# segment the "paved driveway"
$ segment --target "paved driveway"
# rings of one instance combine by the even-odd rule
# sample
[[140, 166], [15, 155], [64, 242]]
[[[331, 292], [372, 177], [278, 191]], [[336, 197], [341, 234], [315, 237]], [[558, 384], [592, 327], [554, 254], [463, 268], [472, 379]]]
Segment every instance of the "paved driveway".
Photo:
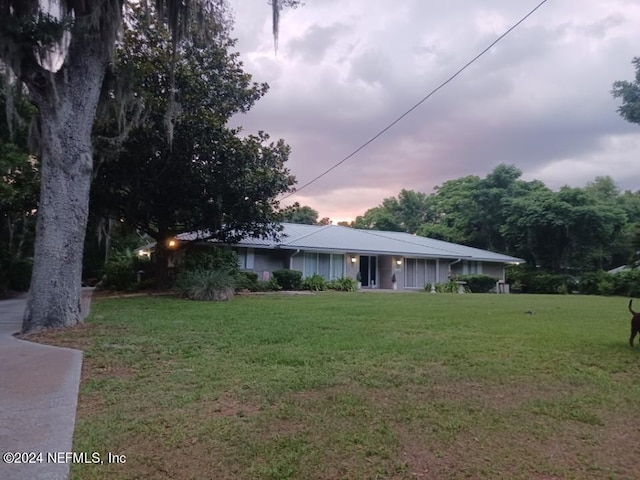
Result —
[[[75, 423], [77, 400], [82, 363], [82, 351], [37, 344], [16, 339], [11, 335], [19, 330], [25, 306], [25, 298], [0, 301], [0, 452], [3, 458], [0, 462], [0, 480], [62, 480], [68, 478], [70, 463], [53, 463], [51, 454], [55, 452], [72, 452], [72, 440]], [[7, 463], [4, 456], [6, 452], [23, 454], [23, 459], [35, 462], [25, 464]]]

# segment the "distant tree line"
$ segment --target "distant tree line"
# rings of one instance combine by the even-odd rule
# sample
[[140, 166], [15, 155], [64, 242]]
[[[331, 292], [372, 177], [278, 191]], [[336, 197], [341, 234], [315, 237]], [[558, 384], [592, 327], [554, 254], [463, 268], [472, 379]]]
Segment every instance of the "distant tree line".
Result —
[[282, 222], [299, 224], [316, 225], [329, 225], [331, 222], [328, 217], [319, 218], [319, 212], [308, 206], [301, 206], [297, 201], [295, 203], [282, 209], [279, 213], [279, 218]]
[[529, 265], [555, 272], [572, 270], [585, 271], [611, 268], [634, 261], [640, 246], [640, 192], [621, 191], [610, 177], [598, 177], [584, 188], [563, 187], [557, 191], [552, 190], [539, 180], [525, 181], [521, 179], [521, 171], [513, 165], [499, 165], [485, 177], [469, 176], [445, 182], [431, 194], [402, 189], [397, 197], [386, 198], [380, 205], [368, 210], [349, 225], [354, 228], [405, 232], [504, 253], [525, 259]]

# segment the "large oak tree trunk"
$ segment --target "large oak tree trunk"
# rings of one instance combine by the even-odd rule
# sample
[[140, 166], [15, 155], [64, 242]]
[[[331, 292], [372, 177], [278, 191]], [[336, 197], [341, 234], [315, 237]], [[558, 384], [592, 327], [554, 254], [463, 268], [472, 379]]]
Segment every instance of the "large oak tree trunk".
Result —
[[85, 45], [71, 47], [63, 69], [44, 78], [31, 78], [30, 97], [40, 112], [41, 160], [41, 190], [36, 229], [34, 266], [22, 329], [24, 333], [54, 327], [71, 326], [81, 321], [81, 278], [84, 241], [88, 215], [89, 195], [93, 166], [91, 134], [108, 58], [102, 45]]

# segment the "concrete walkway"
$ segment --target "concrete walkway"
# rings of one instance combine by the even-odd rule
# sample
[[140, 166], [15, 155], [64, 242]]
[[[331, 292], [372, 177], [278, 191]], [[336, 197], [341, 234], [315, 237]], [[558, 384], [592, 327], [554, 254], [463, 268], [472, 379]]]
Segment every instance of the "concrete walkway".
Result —
[[[82, 363], [82, 351], [43, 345], [15, 339], [12, 335], [20, 330], [26, 298], [0, 301], [0, 455], [4, 455], [0, 462], [0, 480], [67, 480], [70, 466], [57, 452], [71, 452]], [[23, 454], [21, 459], [36, 463], [7, 463], [6, 452]], [[90, 299], [90, 291], [84, 294], [86, 299], [83, 303], [83, 315], [87, 316]], [[56, 452], [55, 460], [62, 463], [54, 462], [51, 454]]]

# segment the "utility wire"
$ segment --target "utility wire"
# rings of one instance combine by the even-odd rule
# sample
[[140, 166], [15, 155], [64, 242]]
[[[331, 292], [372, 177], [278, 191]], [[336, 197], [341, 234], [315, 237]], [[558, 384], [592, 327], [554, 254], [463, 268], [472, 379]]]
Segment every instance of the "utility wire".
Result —
[[384, 134], [437, 92], [449, 83], [474, 63], [499, 42], [525, 21], [549, 0], [543, 0], [534, 8], [471, 60], [458, 70], [450, 77], [429, 93], [417, 103], [370, 139], [340, 161], [299, 188], [295, 191], [281, 198], [281, 200], [291, 197], [320, 179], [347, 161]]

